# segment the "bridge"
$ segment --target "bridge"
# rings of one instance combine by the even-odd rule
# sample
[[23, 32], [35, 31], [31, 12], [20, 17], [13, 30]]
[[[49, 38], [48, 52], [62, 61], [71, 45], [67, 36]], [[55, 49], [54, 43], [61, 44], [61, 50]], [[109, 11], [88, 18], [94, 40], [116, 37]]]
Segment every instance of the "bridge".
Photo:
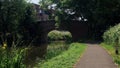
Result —
[[[25, 59], [29, 62], [33, 62], [35, 58], [30, 58], [31, 56], [44, 57], [45, 52], [46, 54], [47, 48], [47, 37], [49, 32], [56, 29], [55, 24], [57, 23], [53, 20], [48, 20], [50, 21], [37, 21], [37, 26], [36, 24], [37, 30], [38, 32], [39, 30], [38, 38], [33, 42], [33, 46], [34, 46], [36, 47], [31, 47], [33, 48], [29, 51], [28, 51], [27, 55], [28, 53], [28, 57]], [[88, 27], [86, 22], [80, 21], [62, 21], [62, 22], [59, 28], [60, 30], [69, 31], [71, 33], [73, 41], [78, 41], [78, 40], [87, 38], [88, 34]], [[27, 64], [29, 64], [28, 62]]]
[[[60, 30], [65, 30], [70, 32], [72, 36], [73, 41], [78, 41], [78, 40], [86, 38], [88, 35], [87, 36], [88, 32], [88, 26], [86, 22], [84, 21], [70, 20], [63, 20], [60, 25]], [[44, 12], [44, 10], [41, 10], [39, 5], [35, 4], [34, 3], [34, 8], [35, 8], [37, 12], [37, 16], [38, 20], [43, 20], [41, 21], [37, 21], [37, 26], [35, 26], [39, 29], [37, 29], [39, 32], [38, 36], [39, 34], [39, 39], [38, 37], [37, 42], [42, 43], [46, 43], [47, 41], [47, 36], [50, 31], [55, 30], [55, 21], [53, 20], [48, 20], [48, 14], [46, 17], [46, 14], [41, 12], [42, 13], [39, 12], [40, 10]]]
[[[59, 30], [69, 31], [70, 32], [72, 36], [72, 40], [74, 41], [78, 41], [78, 40], [87, 38], [88, 36], [88, 27], [87, 22], [83, 21], [78, 21], [73, 20], [69, 21], [62, 21], [62, 23], [60, 25]], [[37, 25], [39, 33], [39, 38], [37, 40], [38, 43], [42, 44], [47, 43], [47, 36], [49, 32], [56, 29], [55, 24], [56, 22], [54, 20], [50, 20], [48, 21], [37, 21], [37, 24], [39, 25]]]

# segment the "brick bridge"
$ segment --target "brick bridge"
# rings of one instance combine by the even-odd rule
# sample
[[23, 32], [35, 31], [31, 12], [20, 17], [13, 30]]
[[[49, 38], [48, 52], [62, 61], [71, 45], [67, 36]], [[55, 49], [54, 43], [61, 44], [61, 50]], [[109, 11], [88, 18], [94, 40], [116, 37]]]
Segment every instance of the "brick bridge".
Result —
[[[35, 56], [40, 57], [44, 57], [45, 52], [46, 54], [47, 48], [47, 36], [50, 31], [55, 30], [55, 21], [53, 20], [49, 21], [37, 21], [37, 26], [36, 24], [37, 30], [38, 31], [39, 31], [38, 37], [39, 36], [36, 40], [37, 41], [34, 41], [33, 45], [38, 47], [31, 47], [33, 48], [29, 50], [27, 54], [28, 54], [26, 58], [26, 61], [24, 61], [28, 63], [26, 64], [30, 64], [31, 61], [32, 63], [35, 59]], [[75, 41], [76, 41], [80, 39], [85, 39], [88, 35], [88, 27], [86, 22], [78, 21], [63, 21], [61, 25], [59, 26], [61, 26], [60, 29], [63, 30], [69, 31], [71, 34], [74, 42]], [[34, 59], [33, 57], [34, 55]]]
[[[71, 21], [62, 21], [62, 23], [59, 28], [61, 30], [69, 31], [71, 33], [73, 41], [77, 41], [81, 39], [84, 39], [88, 37], [88, 32], [89, 34], [88, 29], [88, 27], [87, 22], [81, 21], [77, 21], [73, 20]], [[49, 20], [51, 21], [37, 21], [38, 25], [39, 24], [40, 33], [39, 37], [40, 35], [39, 39], [40, 39], [39, 43], [46, 43], [47, 41], [47, 36], [50, 31], [55, 30], [55, 21], [53, 20]]]

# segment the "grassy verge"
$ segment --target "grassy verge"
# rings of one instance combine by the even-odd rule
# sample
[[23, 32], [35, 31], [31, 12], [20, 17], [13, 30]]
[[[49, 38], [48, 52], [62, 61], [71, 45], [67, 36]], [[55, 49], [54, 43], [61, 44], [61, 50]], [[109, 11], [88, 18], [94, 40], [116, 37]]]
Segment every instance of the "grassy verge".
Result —
[[[114, 49], [113, 45], [108, 45], [104, 43], [101, 43], [101, 46], [107, 50], [110, 55], [111, 55], [114, 60], [115, 63], [118, 64], [119, 68], [120, 68], [120, 54], [118, 55], [115, 54], [115, 47]], [[119, 51], [120, 51], [120, 50], [119, 49]]]
[[40, 64], [34, 68], [72, 68], [73, 66], [77, 61], [80, 57], [81, 55], [84, 51], [86, 47], [84, 44], [76, 43], [72, 43], [67, 51], [64, 52], [59, 55], [48, 60], [42, 64]]
[[51, 42], [48, 46], [47, 50], [47, 54], [45, 56], [45, 60], [48, 60], [55, 57], [59, 55], [65, 51], [67, 51], [69, 47], [70, 43], [67, 43], [63, 41], [58, 41], [60, 42]]

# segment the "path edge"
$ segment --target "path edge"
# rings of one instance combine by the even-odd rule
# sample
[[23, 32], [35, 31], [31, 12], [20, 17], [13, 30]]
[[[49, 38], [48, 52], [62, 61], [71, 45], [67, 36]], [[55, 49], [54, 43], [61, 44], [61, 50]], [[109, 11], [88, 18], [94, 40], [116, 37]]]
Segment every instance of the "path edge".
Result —
[[115, 65], [117, 68], [118, 68], [118, 64], [114, 62], [114, 60], [110, 53], [108, 52], [110, 51], [108, 51], [103, 47], [99, 44], [97, 45], [102, 48], [106, 51], [109, 56], [111, 56], [112, 60], [112, 61]]
[[81, 55], [74, 65], [73, 66], [72, 68], [76, 68], [76, 66], [78, 63], [78, 61], [79, 63], [81, 59], [87, 50], [88, 49], [88, 45], [86, 43], [85, 45], [87, 46], [85, 50]]

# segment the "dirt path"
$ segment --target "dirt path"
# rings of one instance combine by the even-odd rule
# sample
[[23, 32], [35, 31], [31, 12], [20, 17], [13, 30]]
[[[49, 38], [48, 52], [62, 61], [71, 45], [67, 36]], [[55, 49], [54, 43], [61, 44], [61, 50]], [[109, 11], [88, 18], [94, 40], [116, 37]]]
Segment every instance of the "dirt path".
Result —
[[75, 66], [75, 68], [117, 68], [117, 67], [114, 63], [111, 57], [103, 48], [96, 44], [88, 44], [87, 43], [88, 47], [86, 51], [83, 55], [80, 60]]

